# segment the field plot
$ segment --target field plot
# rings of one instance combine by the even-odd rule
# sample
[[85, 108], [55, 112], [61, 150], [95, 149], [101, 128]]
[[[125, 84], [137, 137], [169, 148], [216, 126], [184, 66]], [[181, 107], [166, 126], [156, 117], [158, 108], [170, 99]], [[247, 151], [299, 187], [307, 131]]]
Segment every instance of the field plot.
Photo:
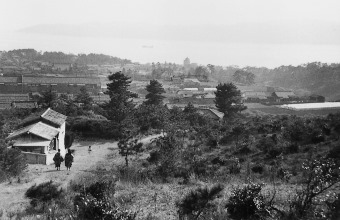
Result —
[[[244, 112], [248, 112], [258, 114], [260, 113], [279, 115], [279, 114], [284, 115], [295, 115], [299, 116], [310, 115], [326, 115], [340, 111], [340, 102], [335, 102], [338, 103], [338, 107], [335, 107], [335, 105], [329, 105], [333, 107], [324, 107], [327, 105], [319, 105], [325, 103], [315, 103], [295, 104], [277, 105], [273, 105], [269, 106], [258, 103], [247, 103], [245, 104], [248, 109]], [[299, 106], [302, 105], [306, 106], [305, 108], [301, 108], [302, 106], [300, 108], [286, 107], [281, 107], [284, 106]], [[310, 105], [312, 104], [319, 104], [317, 105]], [[334, 101], [332, 104], [335, 103]]]
[[293, 104], [285, 104], [279, 107], [283, 108], [295, 110], [305, 110], [322, 109], [329, 109], [338, 108], [340, 111], [340, 102], [326, 102], [322, 103], [311, 103]]

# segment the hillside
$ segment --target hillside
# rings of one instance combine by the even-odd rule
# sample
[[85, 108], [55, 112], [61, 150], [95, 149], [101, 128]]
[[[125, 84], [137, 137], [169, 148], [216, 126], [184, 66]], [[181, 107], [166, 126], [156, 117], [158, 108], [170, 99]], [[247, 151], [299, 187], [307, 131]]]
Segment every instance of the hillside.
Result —
[[317, 94], [325, 96], [328, 101], [340, 100], [340, 64], [328, 64], [316, 62], [295, 66], [281, 66], [273, 69], [269, 69], [264, 67], [248, 67], [242, 68], [235, 66], [229, 66], [223, 69], [221, 68], [216, 68], [217, 70], [213, 77], [221, 81], [228, 81], [232, 80], [232, 76], [237, 70], [242, 69], [255, 74], [255, 82], [259, 84], [270, 86], [288, 88], [303, 94]]

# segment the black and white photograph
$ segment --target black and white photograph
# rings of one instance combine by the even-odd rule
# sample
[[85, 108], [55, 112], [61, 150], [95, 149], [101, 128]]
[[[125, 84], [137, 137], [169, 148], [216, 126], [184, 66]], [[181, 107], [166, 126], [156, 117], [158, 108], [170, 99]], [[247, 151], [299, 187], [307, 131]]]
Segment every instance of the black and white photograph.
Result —
[[340, 220], [340, 0], [98, 0], [0, 0], [0, 219], [7, 220]]

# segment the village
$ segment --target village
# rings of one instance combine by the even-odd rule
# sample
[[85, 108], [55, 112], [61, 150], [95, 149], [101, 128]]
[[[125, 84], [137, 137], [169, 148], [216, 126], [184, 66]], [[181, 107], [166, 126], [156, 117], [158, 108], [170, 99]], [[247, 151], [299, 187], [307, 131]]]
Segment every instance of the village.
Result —
[[[336, 166], [333, 159], [338, 157], [338, 102], [326, 102], [327, 97], [298, 90], [287, 89], [256, 80], [256, 75], [250, 72], [249, 68], [206, 66], [192, 63], [188, 57], [184, 59], [183, 64], [165, 63], [140, 64], [117, 58], [104, 56], [105, 60], [115, 60], [116, 64], [111, 64], [107, 61], [100, 64], [80, 64], [79, 57], [89, 56], [97, 59], [103, 55], [91, 55], [71, 56], [73, 63], [52, 63], [44, 61], [22, 61], [20, 54], [13, 56], [8, 52], [1, 58], [0, 69], [1, 152], [2, 160], [0, 174], [1, 183], [0, 194], [0, 217], [7, 219], [95, 219], [99, 216], [115, 219], [180, 219], [184, 216], [190, 216], [197, 210], [185, 211], [186, 203], [195, 204], [202, 200], [201, 190], [215, 194], [207, 200], [219, 203], [200, 206], [198, 211], [203, 218], [217, 216], [221, 219], [237, 215], [253, 216], [252, 212], [244, 214], [244, 206], [242, 202], [235, 203], [242, 208], [233, 214], [233, 194], [243, 190], [261, 192], [270, 194], [272, 199], [286, 207], [295, 205], [286, 200], [291, 196], [299, 197], [295, 192], [297, 183], [303, 186], [304, 168], [301, 164], [312, 155], [319, 162], [326, 161], [323, 166]], [[295, 206], [293, 211], [280, 210], [261, 195], [260, 199], [269, 211], [262, 215], [273, 219], [298, 213], [299, 206]], [[336, 185], [340, 179], [331, 169], [326, 173], [335, 176], [327, 184]], [[311, 206], [298, 216], [306, 216]], [[309, 105], [315, 105], [314, 109], [308, 109]], [[321, 159], [317, 158], [322, 154], [327, 156]], [[228, 73], [226, 81], [222, 74]], [[296, 109], [295, 105], [307, 107]], [[252, 196], [248, 203], [254, 204]], [[267, 189], [260, 182], [268, 184]], [[190, 198], [198, 192], [197, 198]], [[323, 109], [317, 106], [328, 106]]]
[[[136, 104], [141, 104], [145, 96], [145, 87], [151, 79], [156, 79], [161, 82], [166, 92], [164, 102], [170, 107], [175, 105], [182, 107], [190, 102], [196, 107], [207, 109], [215, 109], [213, 101], [215, 97], [214, 93], [217, 85], [220, 81], [214, 78], [214, 69], [224, 67], [205, 67], [195, 63], [191, 63], [189, 58], [184, 59], [183, 64], [163, 63], [142, 64], [125, 61], [115, 64], [89, 65], [77, 63], [74, 55], [67, 62], [60, 58], [55, 60], [62, 60], [54, 63], [39, 60], [29, 61], [27, 52], [20, 52], [12, 53], [0, 52], [0, 109], [11, 108], [38, 108], [37, 102], [43, 91], [52, 90], [59, 96], [64, 94], [71, 98], [80, 92], [80, 88], [85, 87], [96, 104], [101, 104], [109, 100], [109, 96], [105, 94], [108, 75], [120, 71], [131, 78], [130, 90], [138, 94], [138, 98], [133, 99]], [[255, 82], [250, 85], [243, 83], [234, 82], [242, 94], [242, 99], [245, 104], [250, 103], [259, 103], [259, 106], [265, 105], [269, 106], [293, 103], [320, 103], [325, 102], [325, 97], [320, 95], [313, 94], [309, 95], [303, 94], [297, 94], [292, 90], [279, 87], [267, 86], [260, 82]]]

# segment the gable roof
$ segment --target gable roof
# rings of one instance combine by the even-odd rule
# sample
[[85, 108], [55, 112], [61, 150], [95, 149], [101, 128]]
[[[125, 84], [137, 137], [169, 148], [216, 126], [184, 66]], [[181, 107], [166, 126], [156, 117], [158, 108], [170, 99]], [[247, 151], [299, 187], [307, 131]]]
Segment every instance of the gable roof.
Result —
[[18, 141], [17, 139], [13, 145], [14, 146], [26, 146], [30, 147], [41, 146], [49, 146], [50, 142], [51, 142], [50, 140], [46, 141], [38, 140], [40, 141], [32, 140], [26, 140], [18, 139]]
[[32, 134], [36, 136], [40, 137], [47, 140], [52, 140], [59, 132], [57, 129], [53, 128], [53, 127], [41, 122], [37, 122], [37, 123], [30, 125], [14, 131], [14, 132], [7, 137], [7, 139], [11, 139], [15, 138], [24, 134]]
[[285, 92], [273, 92], [275, 93], [277, 97], [283, 98], [287, 98], [296, 96], [293, 92], [289, 91]]
[[41, 115], [41, 118], [47, 120], [47, 121], [57, 125], [60, 126], [66, 121], [67, 116], [66, 116], [55, 111], [49, 108]]
[[224, 114], [214, 109], [208, 108], [199, 108], [198, 107], [197, 112], [206, 116], [211, 117], [215, 119], [218, 119], [219, 120], [223, 118]]
[[100, 78], [98, 77], [56, 77], [36, 76], [22, 76], [24, 77], [18, 76], [20, 77], [0, 77], [0, 83], [15, 83], [23, 81], [23, 83], [34, 84], [96, 84], [100, 85]]

